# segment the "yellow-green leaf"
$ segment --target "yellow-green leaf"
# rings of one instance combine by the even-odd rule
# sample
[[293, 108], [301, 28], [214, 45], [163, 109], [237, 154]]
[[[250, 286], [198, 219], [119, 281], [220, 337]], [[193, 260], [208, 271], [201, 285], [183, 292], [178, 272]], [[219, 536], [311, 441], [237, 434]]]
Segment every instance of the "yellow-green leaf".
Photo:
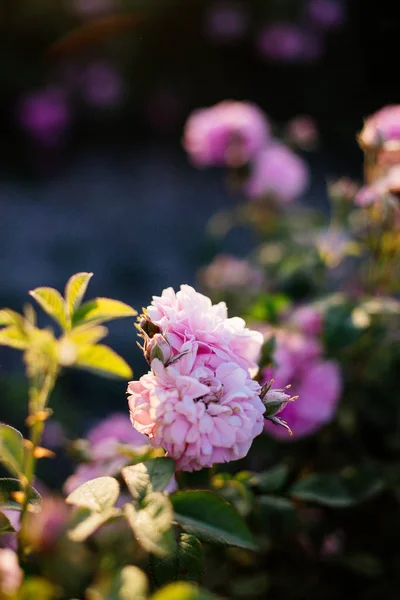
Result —
[[74, 275], [69, 279], [66, 285], [65, 292], [65, 296], [66, 306], [71, 320], [74, 313], [79, 307], [86, 292], [89, 283], [93, 273], [82, 272]]
[[68, 537], [73, 541], [78, 542], [82, 542], [96, 531], [108, 521], [121, 515], [121, 510], [114, 508], [109, 508], [101, 512], [91, 512], [87, 509], [81, 510], [78, 515], [79, 519], [77, 524], [68, 533]]
[[73, 317], [73, 325], [91, 322], [92, 323], [100, 323], [115, 319], [126, 317], [133, 317], [137, 315], [137, 311], [123, 302], [107, 298], [97, 298], [82, 305], [75, 313]]
[[159, 492], [154, 492], [145, 497], [142, 507], [139, 511], [131, 504], [125, 505], [125, 511], [126, 517], [132, 529], [136, 539], [145, 550], [159, 556], [166, 556], [176, 550], [176, 544], [172, 529], [173, 511], [171, 504], [167, 496]]
[[29, 342], [27, 337], [22, 330], [15, 326], [11, 325], [0, 330], [0, 345], [8, 346], [15, 349], [25, 350], [28, 346]]
[[0, 309], [0, 326], [5, 326], [14, 325], [20, 329], [24, 329], [24, 320], [23, 316], [16, 312], [10, 309]]
[[107, 336], [108, 332], [107, 328], [103, 326], [99, 325], [86, 324], [81, 326], [76, 327], [68, 333], [66, 338], [79, 346], [88, 345], [94, 345], [105, 337]]
[[78, 506], [82, 508], [86, 508], [92, 511], [101, 512], [113, 507], [119, 496], [120, 488], [118, 481], [112, 477], [105, 476], [107, 477], [101, 477], [88, 481], [75, 490], [67, 497], [66, 502]]
[[64, 299], [60, 293], [53, 288], [47, 287], [40, 287], [29, 292], [30, 294], [38, 303], [46, 313], [59, 323], [60, 326], [64, 329], [68, 329], [68, 321]]
[[12, 473], [18, 476], [23, 472], [24, 452], [23, 438], [21, 433], [12, 427], [5, 424], [0, 424], [0, 462]]
[[216, 600], [217, 597], [203, 590], [197, 586], [186, 582], [177, 582], [175, 583], [171, 583], [157, 591], [154, 595], [152, 595], [150, 600]]
[[132, 378], [132, 371], [130, 367], [121, 356], [116, 353], [110, 348], [104, 345], [93, 345], [91, 346], [86, 346], [80, 349], [77, 360], [74, 366], [76, 367], [93, 371], [104, 376], [113, 376], [128, 379]]
[[115, 576], [110, 597], [120, 600], [146, 600], [148, 596], [148, 590], [149, 586], [146, 574], [139, 568], [133, 565], [129, 565], [125, 567]]

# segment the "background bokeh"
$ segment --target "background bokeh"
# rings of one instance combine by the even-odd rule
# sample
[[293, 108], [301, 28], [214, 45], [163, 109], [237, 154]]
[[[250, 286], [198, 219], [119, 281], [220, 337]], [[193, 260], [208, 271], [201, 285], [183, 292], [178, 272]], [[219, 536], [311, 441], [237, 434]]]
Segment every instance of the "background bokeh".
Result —
[[[393, 70], [397, 29], [393, 3], [383, 0], [378, 6], [355, 0], [342, 3], [339, 22], [323, 30], [307, 22], [304, 3], [296, 0], [244, 0], [236, 2], [165, 0], [15, 0], [0, 7], [0, 279], [0, 304], [20, 310], [30, 288], [43, 284], [60, 288], [72, 273], [85, 270], [95, 272], [89, 293], [119, 298], [138, 308], [167, 286], [196, 282], [196, 270], [218, 251], [232, 251], [241, 256], [251, 244], [251, 233], [243, 229], [232, 234], [217, 248], [204, 234], [207, 221], [216, 211], [231, 204], [221, 171], [193, 169], [181, 147], [182, 128], [191, 110], [230, 98], [257, 102], [278, 126], [299, 114], [310, 114], [318, 125], [321, 140], [317, 151], [306, 156], [312, 171], [312, 185], [303, 201], [327, 210], [325, 182], [344, 174], [362, 180], [362, 157], [354, 139], [364, 117], [384, 105], [395, 102], [399, 87]], [[124, 385], [67, 373], [58, 387], [53, 407], [72, 433], [81, 433], [93, 419], [112, 410], [125, 410]], [[17, 355], [0, 348], [0, 419], [21, 426], [25, 412], [24, 387]], [[266, 27], [284, 20], [296, 23], [314, 38], [313, 52], [288, 60], [263, 52], [261, 38]], [[111, 326], [110, 343], [133, 365], [138, 376], [145, 370], [145, 363], [136, 350], [134, 329], [124, 322]]]

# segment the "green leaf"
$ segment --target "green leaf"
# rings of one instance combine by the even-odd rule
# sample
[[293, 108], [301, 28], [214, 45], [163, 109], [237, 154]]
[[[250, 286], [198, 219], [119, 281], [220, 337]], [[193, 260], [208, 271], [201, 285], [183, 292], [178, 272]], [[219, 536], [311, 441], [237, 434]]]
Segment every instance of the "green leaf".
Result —
[[8, 326], [0, 331], [0, 345], [7, 346], [16, 349], [24, 350], [29, 346], [29, 341], [26, 335], [22, 330], [15, 326]]
[[129, 523], [137, 540], [146, 551], [161, 556], [165, 556], [174, 551], [176, 544], [173, 534], [172, 526], [173, 512], [171, 504], [167, 496], [159, 492], [155, 492], [145, 497], [143, 502], [143, 506], [140, 510], [136, 510], [132, 504], [125, 505], [125, 513]]
[[200, 540], [237, 546], [253, 550], [257, 549], [251, 533], [235, 509], [224, 499], [210, 491], [194, 490], [181, 491], [171, 495], [171, 501], [174, 508], [176, 520], [190, 533], [197, 536]]
[[254, 496], [246, 483], [237, 478], [229, 474], [220, 473], [214, 476], [211, 482], [214, 489], [231, 504], [232, 504], [241, 516], [244, 517], [250, 514], [253, 506]]
[[[10, 478], [0, 478], [0, 510], [21, 510], [21, 505], [16, 496], [15, 495], [21, 493], [21, 486], [19, 480]], [[36, 491], [31, 485], [28, 489], [29, 502], [28, 502], [30, 509], [35, 512], [39, 509], [42, 500], [41, 496], [37, 490]]]
[[262, 492], [266, 492], [270, 493], [279, 491], [283, 486], [287, 479], [289, 470], [287, 466], [283, 464], [275, 467], [264, 472], [254, 474], [250, 480], [249, 483], [259, 488]]
[[259, 497], [260, 527], [270, 538], [277, 539], [286, 537], [292, 535], [297, 530], [298, 524], [298, 520], [296, 508], [293, 502], [285, 498], [266, 495]]
[[114, 506], [119, 496], [120, 488], [118, 481], [112, 477], [106, 477], [108, 476], [94, 479], [85, 483], [75, 490], [66, 498], [66, 502], [82, 508], [86, 508], [92, 511], [101, 512], [111, 508]]
[[65, 300], [68, 313], [71, 319], [76, 311], [80, 306], [93, 273], [82, 272], [71, 276], [66, 285], [65, 290]]
[[122, 475], [134, 499], [141, 501], [147, 495], [153, 492], [162, 492], [168, 484], [174, 473], [175, 464], [172, 459], [164, 457], [159, 457], [131, 466], [125, 467], [122, 471]]
[[115, 319], [126, 317], [133, 317], [137, 315], [137, 311], [125, 303], [115, 300], [107, 298], [97, 298], [86, 303], [80, 307], [73, 317], [73, 325], [90, 322], [93, 323], [100, 323]]
[[199, 582], [204, 572], [204, 553], [203, 548], [199, 540], [195, 537], [185, 533], [181, 533], [178, 542], [177, 550], [173, 555], [164, 558], [156, 557], [152, 557], [152, 573], [158, 585], [163, 585], [169, 582], [179, 580]]
[[192, 584], [183, 582], [178, 582], [176, 583], [169, 584], [161, 589], [151, 596], [151, 600], [217, 600], [216, 596]]
[[374, 468], [368, 467], [352, 470], [347, 474], [342, 475], [334, 474], [314, 474], [304, 479], [298, 480], [288, 492], [293, 496], [301, 500], [308, 501], [327, 506], [339, 508], [343, 508], [352, 506], [369, 499], [380, 493], [384, 487], [384, 482], [379, 473]]
[[41, 577], [37, 577], [27, 577], [24, 581], [21, 588], [18, 591], [18, 600], [55, 600], [60, 597], [60, 591], [57, 586], [46, 579]]
[[9, 520], [6, 515], [1, 512], [0, 513], [0, 535], [11, 533], [15, 533], [16, 531], [15, 529]]
[[131, 368], [125, 361], [125, 360], [110, 348], [104, 345], [99, 344], [97, 345], [85, 346], [81, 348], [78, 354], [78, 357], [73, 366], [94, 372], [105, 376], [117, 377], [125, 379], [131, 379], [133, 375]]
[[111, 507], [102, 510], [102, 512], [93, 512], [89, 509], [81, 508], [76, 515], [77, 522], [68, 533], [68, 537], [75, 542], [82, 542], [99, 529], [103, 525], [110, 520], [115, 518], [121, 516], [121, 510]]
[[147, 600], [149, 586], [147, 576], [142, 570], [135, 566], [130, 565], [123, 568], [120, 573], [118, 573], [114, 579], [110, 595], [107, 600]]
[[31, 296], [35, 299], [45, 312], [51, 317], [64, 329], [68, 329], [68, 320], [66, 312], [66, 308], [64, 300], [61, 294], [53, 288], [47, 287], [40, 287], [29, 292]]
[[5, 424], [0, 424], [0, 462], [12, 473], [18, 476], [23, 472], [24, 454], [24, 446], [22, 434], [12, 427]]

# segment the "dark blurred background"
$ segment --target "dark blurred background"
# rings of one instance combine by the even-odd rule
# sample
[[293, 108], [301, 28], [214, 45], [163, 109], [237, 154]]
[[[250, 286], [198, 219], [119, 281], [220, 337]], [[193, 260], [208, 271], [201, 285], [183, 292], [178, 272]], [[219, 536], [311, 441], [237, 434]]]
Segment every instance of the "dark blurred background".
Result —
[[[399, 101], [396, 65], [398, 26], [395, 3], [386, 0], [376, 3], [354, 0], [342, 1], [340, 24], [323, 29], [305, 23], [305, 3], [298, 0], [245, 0], [234, 2], [199, 0], [14, 0], [0, 5], [0, 279], [0, 305], [20, 310], [32, 286], [50, 285], [61, 289], [69, 276], [76, 271], [93, 271], [95, 275], [88, 294], [119, 298], [139, 309], [166, 286], [196, 282], [196, 269], [223, 248], [243, 256], [251, 245], [250, 233], [241, 230], [228, 237], [222, 248], [210, 244], [204, 233], [208, 219], [218, 210], [232, 204], [220, 170], [200, 171], [191, 166], [180, 142], [185, 121], [193, 109], [228, 99], [248, 100], [259, 104], [278, 127], [299, 114], [308, 114], [316, 121], [321, 136], [318, 151], [306, 155], [312, 170], [312, 186], [303, 201], [326, 210], [326, 181], [345, 174], [361, 181], [362, 156], [354, 139], [364, 117], [384, 105]], [[64, 376], [55, 394], [54, 409], [72, 433], [82, 432], [94, 418], [112, 410], [125, 410], [124, 385], [69, 373]], [[263, 27], [285, 20], [310, 30], [318, 46], [312, 58], [282, 61], [262, 53], [258, 43]], [[0, 348], [0, 419], [21, 425], [25, 412], [25, 390], [18, 353]], [[135, 331], [130, 323], [112, 324], [109, 342], [133, 365], [138, 376], [146, 367], [135, 347]]]

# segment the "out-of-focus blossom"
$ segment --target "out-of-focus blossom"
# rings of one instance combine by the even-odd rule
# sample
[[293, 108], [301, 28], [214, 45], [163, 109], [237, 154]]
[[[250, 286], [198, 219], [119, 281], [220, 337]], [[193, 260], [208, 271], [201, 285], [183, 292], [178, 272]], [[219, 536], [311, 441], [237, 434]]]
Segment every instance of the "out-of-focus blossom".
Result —
[[340, 27], [344, 22], [346, 18], [345, 8], [342, 0], [308, 0], [306, 7], [306, 16], [313, 24], [325, 30], [331, 30]]
[[82, 76], [81, 91], [82, 96], [87, 103], [98, 108], [114, 108], [120, 105], [124, 97], [124, 83], [117, 69], [110, 63], [103, 61], [99, 61], [88, 66], [84, 71]]
[[257, 106], [247, 102], [225, 101], [211, 107], [194, 111], [187, 120], [185, 127], [183, 144], [194, 164], [198, 166], [227, 165], [233, 167], [239, 167], [250, 161], [261, 149], [265, 145], [269, 138], [270, 129], [268, 121], [265, 115]]
[[277, 22], [264, 28], [259, 35], [257, 45], [260, 55], [274, 62], [291, 63], [298, 63], [311, 62], [317, 60], [321, 55], [323, 50], [322, 41], [318, 35], [289, 22]]
[[119, 3], [118, 0], [71, 0], [71, 5], [74, 12], [82, 16], [89, 17], [97, 16], [106, 13], [115, 9]]
[[286, 146], [280, 143], [275, 142], [260, 152], [256, 157], [254, 161], [252, 171], [245, 187], [247, 194], [252, 198], [260, 198], [270, 195], [275, 197], [284, 203], [289, 203], [304, 193], [309, 183], [309, 170], [304, 160], [293, 152]]
[[57, 542], [61, 537], [65, 533], [70, 512], [70, 508], [65, 502], [63, 498], [48, 495], [43, 498], [39, 512], [29, 516], [29, 525], [27, 528], [27, 533], [29, 542], [36, 551], [51, 552]]
[[[0, 548], [8, 548], [12, 550], [17, 551], [18, 545], [17, 537], [14, 532], [8, 534], [0, 535]], [[16, 532], [18, 532], [20, 528], [20, 517], [21, 513], [17, 510], [2, 510], [2, 512], [7, 518], [10, 522]]]
[[66, 91], [61, 88], [54, 87], [50, 87], [39, 91], [30, 93], [20, 100], [17, 110], [17, 116], [20, 126], [25, 130], [38, 142], [44, 145], [53, 146], [57, 146], [62, 144], [67, 130], [71, 122], [71, 111]]
[[113, 475], [117, 474], [123, 466], [129, 463], [129, 457], [124, 455], [119, 452], [119, 446], [124, 445], [130, 445], [140, 448], [148, 445], [148, 441], [146, 437], [138, 432], [133, 430], [128, 416], [123, 413], [116, 413], [102, 421], [88, 432], [87, 439], [89, 443], [88, 454], [89, 462], [79, 465], [75, 471], [66, 481], [64, 485], [64, 491], [67, 495], [85, 482], [100, 476]]
[[346, 230], [337, 226], [330, 226], [330, 227], [317, 233], [315, 237], [315, 245], [323, 261], [331, 268], [336, 268], [346, 256], [355, 256], [359, 254], [359, 249], [357, 243], [353, 240], [351, 238]]
[[356, 205], [361, 207], [365, 207], [373, 205], [379, 203], [388, 192], [387, 183], [386, 178], [382, 178], [370, 185], [366, 185], [361, 188], [356, 195], [354, 200]]
[[362, 147], [366, 149], [375, 148], [383, 145], [389, 142], [400, 142], [400, 105], [390, 105], [381, 109], [365, 120], [363, 128], [358, 139]]
[[200, 272], [200, 280], [205, 287], [212, 291], [238, 291], [244, 289], [248, 292], [255, 292], [260, 290], [264, 281], [264, 276], [262, 270], [254, 267], [245, 259], [240, 259], [234, 256], [221, 254], [215, 257], [211, 263]]
[[291, 314], [290, 321], [297, 329], [305, 334], [316, 336], [322, 332], [323, 321], [321, 312], [313, 306], [300, 306]]
[[229, 42], [237, 40], [243, 37], [246, 32], [248, 25], [248, 15], [243, 4], [236, 2], [227, 0], [223, 0], [213, 4], [207, 12], [205, 18], [205, 31], [208, 38], [218, 42]]
[[169, 342], [175, 353], [167, 367], [158, 359], [152, 360], [150, 372], [138, 381], [131, 382], [128, 387], [130, 413], [133, 426], [139, 431], [146, 434], [154, 445], [164, 447], [177, 464], [177, 469], [190, 471], [245, 457], [254, 439], [262, 431], [264, 406], [259, 396], [261, 388], [250, 376], [250, 369], [255, 367], [263, 339], [261, 333], [246, 330], [244, 320], [237, 318], [227, 318], [227, 309], [224, 302], [213, 306], [210, 300], [189, 286], [182, 286], [176, 294], [171, 288], [164, 291], [161, 297], [154, 297], [152, 304], [146, 311], [147, 316]]
[[353, 201], [356, 195], [359, 190], [359, 186], [352, 180], [346, 177], [343, 177], [328, 185], [328, 191], [331, 198], [335, 199], [342, 200], [349, 203]]
[[314, 148], [318, 141], [318, 130], [315, 121], [309, 115], [302, 115], [296, 117], [289, 122], [286, 129], [287, 140], [291, 143], [296, 145], [304, 149]]
[[[290, 394], [295, 394], [299, 398], [294, 402], [290, 402], [283, 410], [280, 416], [288, 422], [293, 433], [293, 439], [304, 437], [315, 433], [325, 424], [332, 420], [336, 411], [341, 392], [341, 377], [338, 365], [332, 361], [325, 361], [322, 356], [322, 347], [314, 337], [286, 330], [271, 332], [275, 337], [276, 345], [273, 358], [276, 366], [267, 368], [263, 374], [264, 382], [274, 379], [274, 386], [282, 388], [290, 384]], [[265, 428], [272, 436], [281, 439], [289, 439], [283, 429], [276, 427], [273, 423], [266, 421]]]
[[0, 597], [10, 597], [15, 595], [21, 585], [23, 578], [23, 572], [19, 565], [18, 559], [16, 553], [10, 549], [0, 549]]
[[344, 536], [342, 531], [337, 531], [325, 536], [322, 541], [320, 549], [320, 554], [323, 558], [327, 558], [331, 557], [336, 556], [342, 552], [344, 547]]
[[59, 422], [50, 420], [46, 422], [42, 438], [42, 445], [47, 448], [52, 449], [58, 448], [63, 446], [66, 440], [65, 434], [62, 426]]

